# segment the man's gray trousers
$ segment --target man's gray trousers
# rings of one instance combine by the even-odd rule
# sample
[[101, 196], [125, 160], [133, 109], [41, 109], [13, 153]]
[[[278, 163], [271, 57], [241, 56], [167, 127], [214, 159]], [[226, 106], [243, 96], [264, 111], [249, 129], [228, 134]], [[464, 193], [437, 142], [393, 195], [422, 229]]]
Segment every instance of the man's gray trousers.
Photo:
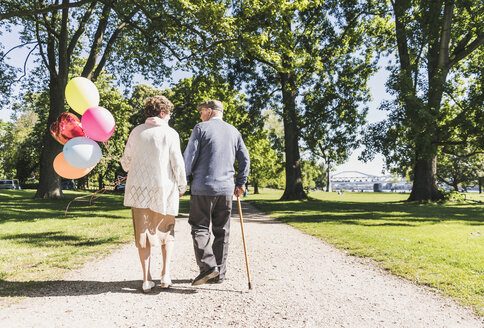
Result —
[[[230, 219], [232, 207], [232, 195], [207, 196], [203, 195], [191, 195], [190, 202], [189, 222], [191, 226], [191, 231], [196, 259], [201, 272], [204, 272], [212, 268], [218, 266], [220, 273], [219, 278], [223, 280], [226, 270], [226, 261], [228, 253], [228, 247], [230, 227]], [[210, 245], [211, 234], [209, 228], [212, 223], [212, 230], [214, 237], [213, 244]]]

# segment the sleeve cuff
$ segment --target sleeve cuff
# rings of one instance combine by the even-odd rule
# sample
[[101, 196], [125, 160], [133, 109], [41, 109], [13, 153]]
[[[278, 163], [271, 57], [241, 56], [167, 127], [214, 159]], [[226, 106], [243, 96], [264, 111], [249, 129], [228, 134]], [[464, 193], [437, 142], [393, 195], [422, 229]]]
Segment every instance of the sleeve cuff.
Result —
[[180, 194], [181, 194], [185, 193], [187, 189], [187, 185], [182, 185], [184, 186], [178, 186], [178, 190]]

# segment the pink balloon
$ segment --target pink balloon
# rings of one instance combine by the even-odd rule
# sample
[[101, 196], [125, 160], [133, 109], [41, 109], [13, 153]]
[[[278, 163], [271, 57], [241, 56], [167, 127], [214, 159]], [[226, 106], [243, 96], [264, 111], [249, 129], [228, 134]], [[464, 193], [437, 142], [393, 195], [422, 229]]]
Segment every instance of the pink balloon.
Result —
[[83, 130], [88, 137], [94, 140], [104, 142], [108, 140], [114, 132], [115, 126], [115, 121], [111, 113], [106, 109], [102, 107], [96, 106], [87, 109], [82, 116], [81, 121]]

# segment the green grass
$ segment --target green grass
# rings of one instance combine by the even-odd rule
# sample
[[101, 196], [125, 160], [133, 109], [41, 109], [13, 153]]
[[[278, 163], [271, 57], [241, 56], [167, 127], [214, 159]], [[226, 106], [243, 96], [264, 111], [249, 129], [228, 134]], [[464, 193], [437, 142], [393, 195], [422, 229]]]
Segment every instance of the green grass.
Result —
[[[484, 207], [483, 203], [469, 202], [438, 204], [420, 204], [403, 202], [408, 198], [408, 194], [387, 193], [345, 193], [341, 195], [334, 193], [315, 192], [310, 194], [312, 199], [307, 201], [276, 201], [282, 196], [282, 191], [271, 191], [263, 190], [262, 194], [249, 196], [247, 200], [271, 215], [307, 233], [318, 237], [353, 255], [371, 258], [379, 262], [381, 266], [396, 274], [418, 283], [433, 287], [454, 298], [464, 305], [473, 307], [479, 315], [484, 315]], [[484, 195], [472, 194], [472, 199], [484, 201]]]
[[65, 199], [59, 200], [45, 200], [33, 199], [35, 191], [0, 190], [0, 296], [9, 296], [14, 295], [25, 287], [32, 285], [31, 281], [49, 281], [61, 278], [66, 271], [78, 267], [88, 261], [109, 253], [112, 249], [133, 239], [133, 229], [129, 210], [122, 205], [122, 195], [110, 194], [105, 194], [95, 201], [95, 206], [90, 207], [87, 202], [73, 202], [70, 207], [67, 216], [63, 216], [69, 201], [78, 196], [87, 195], [88, 193], [65, 191]]

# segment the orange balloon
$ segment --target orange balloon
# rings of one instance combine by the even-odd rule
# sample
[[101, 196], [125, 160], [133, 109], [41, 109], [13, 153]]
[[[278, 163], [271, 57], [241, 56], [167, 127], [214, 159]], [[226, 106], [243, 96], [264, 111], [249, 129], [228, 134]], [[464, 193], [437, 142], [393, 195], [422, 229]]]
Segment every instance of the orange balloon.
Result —
[[77, 179], [82, 177], [88, 174], [94, 167], [86, 168], [79, 168], [72, 166], [66, 161], [64, 157], [63, 152], [60, 152], [56, 157], [53, 162], [53, 166], [56, 173], [60, 176], [67, 179]]

